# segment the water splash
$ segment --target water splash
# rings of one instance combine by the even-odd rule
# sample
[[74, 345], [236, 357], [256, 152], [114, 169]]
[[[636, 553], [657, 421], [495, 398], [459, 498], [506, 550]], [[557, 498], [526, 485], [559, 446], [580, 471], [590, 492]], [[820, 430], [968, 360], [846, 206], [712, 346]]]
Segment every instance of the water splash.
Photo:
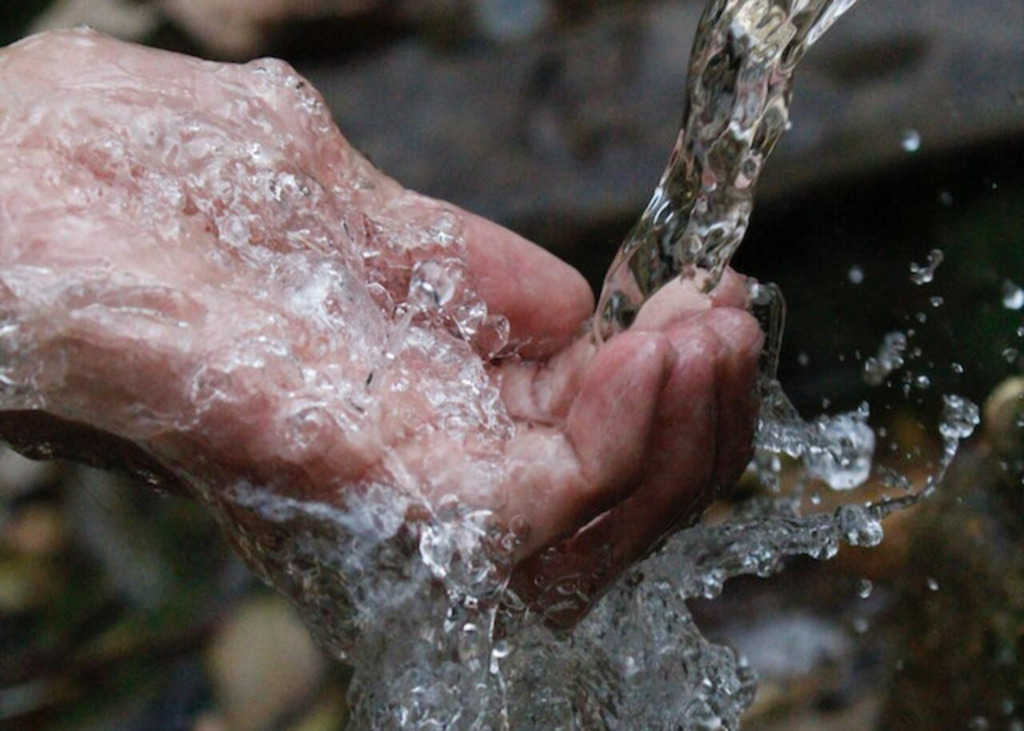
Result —
[[901, 134], [901, 146], [903, 150], [909, 153], [915, 153], [919, 151], [921, 147], [922, 139], [921, 135], [916, 129], [905, 129]]
[[936, 271], [944, 260], [944, 253], [938, 249], [933, 249], [929, 253], [925, 264], [910, 263], [910, 277], [912, 282], [917, 285], [923, 285], [931, 283], [934, 279]]
[[866, 384], [873, 386], [878, 386], [885, 382], [889, 375], [903, 367], [907, 348], [907, 335], [901, 331], [894, 331], [885, 336], [876, 356], [867, 359], [864, 364], [863, 377]]

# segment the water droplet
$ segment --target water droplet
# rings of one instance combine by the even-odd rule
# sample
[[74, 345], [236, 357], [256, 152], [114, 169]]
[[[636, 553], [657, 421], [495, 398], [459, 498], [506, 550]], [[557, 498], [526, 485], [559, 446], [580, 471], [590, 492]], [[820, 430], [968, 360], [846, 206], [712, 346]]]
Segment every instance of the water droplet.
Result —
[[1013, 282], [1009, 280], [1004, 280], [1002, 287], [1002, 300], [1003, 306], [1007, 309], [1016, 311], [1024, 308], [1024, 289]]
[[944, 298], [940, 296], [934, 296], [929, 299], [929, 302], [933, 308], [940, 308], [944, 303]]
[[797, 354], [797, 363], [802, 367], [806, 367], [809, 365], [810, 361], [809, 355], [805, 352], [801, 352]]
[[954, 374], [961, 375], [965, 373], [965, 367], [961, 364], [957, 362], [953, 362], [950, 367]]
[[907, 335], [899, 330], [886, 335], [876, 355], [867, 359], [864, 364], [863, 371], [863, 377], [866, 384], [873, 386], [881, 385], [891, 373], [901, 368], [905, 362], [904, 356], [907, 346]]
[[933, 592], [938, 591], [940, 587], [939, 582], [935, 578], [931, 577], [926, 577], [926, 584], [928, 589]]
[[913, 153], [917, 152], [920, 148], [922, 139], [920, 134], [916, 129], [908, 128], [901, 131], [901, 146], [906, 152]]
[[[805, 442], [799, 446], [791, 444], [791, 449], [799, 449], [804, 458], [804, 463], [810, 475], [822, 480], [833, 490], [848, 490], [863, 484], [870, 474], [875, 445], [875, 435], [866, 422], [866, 414], [855, 412], [831, 417], [821, 417], [812, 424], [812, 430], [807, 434], [801, 436]], [[808, 437], [814, 442], [809, 445], [805, 443]]]
[[978, 407], [970, 401], [958, 395], [944, 395], [943, 417], [939, 427], [940, 434], [947, 440], [962, 440], [972, 435], [980, 420], [980, 412]]
[[408, 298], [411, 304], [427, 311], [440, 308], [452, 301], [456, 291], [456, 279], [449, 267], [437, 260], [430, 259], [419, 261], [414, 267], [410, 281]]
[[863, 283], [865, 276], [864, 270], [859, 265], [854, 265], [848, 270], [847, 277], [849, 282], [856, 285]]
[[941, 249], [932, 249], [928, 255], [926, 263], [922, 265], [915, 263], [910, 263], [911, 280], [914, 284], [921, 285], [927, 284], [932, 282], [934, 278], [935, 272], [944, 259], [944, 255]]
[[930, 378], [926, 375], [922, 374], [917, 376], [914, 380], [914, 384], [916, 388], [924, 390], [930, 387], [931, 383]]
[[860, 579], [857, 584], [857, 595], [862, 599], [867, 599], [871, 596], [873, 589], [873, 583], [867, 579]]
[[837, 510], [840, 534], [851, 546], [870, 547], [877, 546], [883, 540], [884, 532], [880, 521], [862, 506], [854, 505], [844, 505]]

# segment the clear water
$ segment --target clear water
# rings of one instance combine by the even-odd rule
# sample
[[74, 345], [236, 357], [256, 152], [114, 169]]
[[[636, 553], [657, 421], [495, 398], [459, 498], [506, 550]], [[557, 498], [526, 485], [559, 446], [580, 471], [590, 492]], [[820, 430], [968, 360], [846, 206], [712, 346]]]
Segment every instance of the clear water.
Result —
[[743, 239], [752, 210], [755, 187], [770, 152], [789, 124], [789, 108], [795, 69], [807, 51], [856, 0], [711, 0], [704, 11], [691, 54], [682, 126], [668, 165], [647, 207], [622, 246], [607, 275], [598, 304], [595, 332], [602, 339], [629, 326], [641, 305], [662, 286], [680, 275], [698, 280], [706, 291], [712, 289]]
[[[875, 473], [870, 407], [804, 421], [774, 382], [785, 312], [778, 288], [758, 284], [751, 292], [755, 312], [769, 335], [763, 358], [763, 404], [753, 468], [772, 493], [739, 507], [724, 523], [692, 526], [622, 577], [572, 633], [557, 633], [528, 611], [507, 587], [512, 538], [492, 513], [446, 495], [443, 484], [419, 480], [397, 458], [354, 489], [324, 489], [317, 500], [289, 490], [287, 471], [259, 482], [231, 479], [192, 460], [166, 458], [198, 486], [249, 563], [294, 602], [323, 645], [353, 666], [353, 729], [637, 729], [735, 729], [755, 696], [756, 672], [731, 650], [705, 639], [686, 608], [688, 598], [716, 596], [733, 576], [773, 574], [791, 555], [831, 558], [842, 543], [870, 546], [882, 541], [882, 517], [918, 499], [913, 492], [871, 506], [853, 498], [833, 513], [801, 514], [801, 491], [812, 483], [852, 491]], [[173, 144], [121, 170], [116, 147], [149, 151], [152, 143], [115, 137], [153, 132], [130, 119], [88, 157], [108, 178], [133, 180], [132, 195], [94, 194], [94, 174], [78, 180], [51, 149], [18, 158], [18, 165], [37, 165], [70, 199], [54, 198], [54, 206], [112, 214], [137, 207], [153, 219], [124, 256], [163, 255], [164, 241], [182, 235], [175, 200], [186, 198], [214, 223], [236, 261], [195, 261], [195, 278], [180, 283], [110, 282], [109, 266], [92, 266], [86, 251], [73, 279], [54, 277], [27, 262], [0, 271], [0, 294], [35, 302], [45, 321], [28, 312], [0, 326], [0, 408], [47, 408], [68, 416], [98, 412], [94, 403], [75, 401], [53, 352], [64, 329], [159, 336], [170, 362], [202, 362], [204, 367], [186, 374], [190, 408], [163, 413], [161, 404], [109, 405], [96, 424], [160, 449], [165, 433], [206, 438], [207, 414], [230, 410], [242, 384], [255, 380], [261, 397], [285, 399], [292, 407], [261, 426], [264, 442], [287, 464], [318, 453], [318, 440], [341, 428], [354, 437], [383, 430], [391, 417], [478, 444], [459, 477], [478, 496], [493, 498], [507, 468], [499, 448], [516, 430], [481, 359], [502, 350], [509, 330], [465, 285], [462, 234], [453, 218], [437, 211], [420, 222], [348, 220], [335, 202], [379, 193], [333, 177], [328, 162], [346, 153], [322, 105], [284, 65], [260, 62], [237, 71], [242, 88], [259, 89], [267, 106], [302, 110], [299, 122], [320, 141], [308, 161], [269, 138], [240, 141], [230, 124], [162, 130]], [[695, 42], [684, 128], [656, 196], [612, 265], [595, 323], [601, 338], [628, 326], [631, 316], [658, 287], [682, 273], [711, 288], [742, 238], [763, 162], [786, 126], [793, 71], [805, 51], [852, 2], [848, 0], [713, 0], [705, 13]], [[933, 487], [979, 419], [975, 405], [949, 395], [941, 427], [945, 451], [924, 492]], [[28, 125], [13, 112], [0, 121], [0, 142], [12, 143], [71, 117], [57, 114]], [[225, 321], [234, 328], [208, 353], [203, 323]], [[301, 368], [312, 350], [324, 356], [321, 369]], [[8, 239], [18, 242], [18, 210], [11, 210]], [[577, 590], [570, 580], [554, 588], [568, 595]], [[257, 516], [265, 527], [253, 531], [246, 516]], [[261, 316], [237, 314], [241, 302]], [[284, 302], [277, 314], [262, 308]], [[259, 233], [281, 231], [280, 241]]]

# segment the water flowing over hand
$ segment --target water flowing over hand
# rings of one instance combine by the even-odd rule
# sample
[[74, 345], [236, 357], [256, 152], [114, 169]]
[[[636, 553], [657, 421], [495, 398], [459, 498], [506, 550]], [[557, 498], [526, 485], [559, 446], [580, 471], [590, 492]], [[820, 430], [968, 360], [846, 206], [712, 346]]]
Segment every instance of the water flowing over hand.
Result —
[[0, 53], [0, 435], [19, 446], [125, 467], [205, 501], [219, 515], [235, 543], [253, 563], [287, 539], [244, 493], [264, 493], [327, 509], [384, 488], [405, 498], [400, 518], [411, 525], [451, 504], [488, 513], [505, 540], [514, 586], [529, 603], [574, 617], [625, 567], [708, 502], [716, 487], [727, 484], [747, 462], [756, 406], [756, 368], [762, 335], [745, 309], [746, 289], [731, 272], [710, 297], [682, 284], [667, 287], [642, 310], [633, 328], [598, 347], [584, 332], [594, 301], [582, 277], [548, 253], [484, 219], [406, 190], [377, 171], [342, 139], [318, 95], [288, 65], [273, 60], [226, 66], [127, 45], [84, 30], [30, 38]]

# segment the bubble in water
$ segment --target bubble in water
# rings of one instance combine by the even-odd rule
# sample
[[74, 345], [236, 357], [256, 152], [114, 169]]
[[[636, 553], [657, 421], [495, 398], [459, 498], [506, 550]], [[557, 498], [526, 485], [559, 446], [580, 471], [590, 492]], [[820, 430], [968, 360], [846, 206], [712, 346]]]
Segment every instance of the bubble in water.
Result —
[[914, 153], [920, 150], [922, 140], [921, 135], [916, 129], [908, 128], [901, 131], [901, 147], [907, 152]]
[[938, 591], [940, 587], [939, 582], [935, 578], [931, 577], [926, 577], [926, 585], [929, 590], [934, 592]]
[[938, 201], [942, 207], [947, 208], [952, 207], [954, 200], [953, 196], [951, 192], [947, 190], [943, 190], [939, 192]]
[[1007, 309], [1015, 311], [1024, 308], [1024, 289], [1013, 282], [1009, 280], [1004, 280], [1002, 284], [1002, 300], [1003, 306]]
[[944, 259], [944, 253], [939, 249], [932, 249], [928, 255], [926, 263], [922, 265], [915, 263], [910, 264], [911, 281], [915, 284], [922, 285], [933, 282], [935, 272]]
[[940, 296], [934, 296], [929, 299], [929, 302], [933, 308], [939, 308], [943, 306], [944, 302], [944, 298]]
[[1008, 363], [1013, 364], [1018, 360], [1019, 356], [1019, 351], [1015, 348], [1010, 347], [1002, 350], [1002, 356], [1004, 360]]
[[852, 546], [865, 547], [871, 547], [879, 545], [885, 535], [880, 521], [866, 507], [855, 505], [844, 505], [838, 509], [837, 514], [840, 533], [844, 540]]
[[457, 282], [450, 267], [440, 261], [429, 259], [417, 262], [413, 269], [412, 276], [410, 280], [408, 298], [410, 303], [425, 310], [437, 309], [445, 306], [455, 297]]
[[899, 330], [886, 335], [876, 356], [867, 359], [864, 364], [863, 371], [863, 378], [866, 384], [873, 386], [881, 385], [891, 373], [901, 368], [905, 362], [904, 356], [907, 346], [907, 335]]
[[969, 731], [988, 731], [990, 728], [990, 722], [985, 716], [977, 716], [972, 718], [968, 725]]
[[848, 490], [863, 484], [870, 474], [875, 444], [875, 435], [871, 428], [857, 415], [846, 414], [817, 421], [819, 444], [824, 446], [810, 447], [805, 455], [805, 464], [810, 474], [824, 481], [834, 490]]
[[847, 271], [847, 277], [849, 282], [856, 285], [862, 284], [865, 278], [865, 273], [862, 267], [855, 265]]
[[957, 395], [945, 395], [942, 420], [939, 427], [940, 433], [945, 440], [961, 440], [970, 437], [980, 422], [980, 412], [978, 406], [967, 399]]
[[873, 591], [873, 583], [867, 579], [860, 579], [857, 584], [857, 595], [862, 599], [868, 599], [871, 595]]

